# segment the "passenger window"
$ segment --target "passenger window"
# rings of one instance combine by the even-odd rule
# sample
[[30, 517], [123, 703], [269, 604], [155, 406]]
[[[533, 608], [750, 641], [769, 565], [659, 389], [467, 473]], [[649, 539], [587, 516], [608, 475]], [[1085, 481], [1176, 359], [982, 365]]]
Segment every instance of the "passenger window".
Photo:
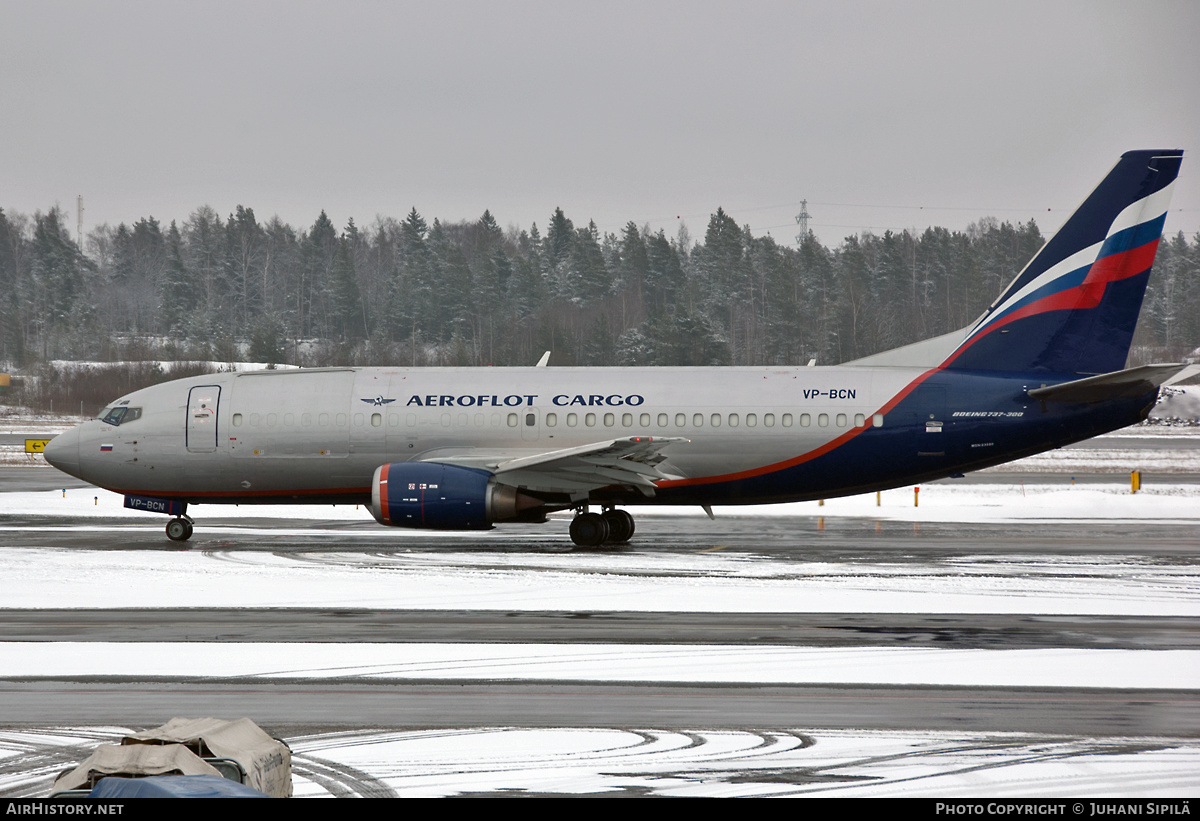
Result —
[[768, 413], [764, 415], [764, 425], [767, 427], [773, 427], [775, 424], [775, 418], [774, 414]]
[[879, 413], [873, 415], [873, 425], [876, 427], [883, 427], [884, 418], [883, 414], [877, 414]]
[[587, 413], [585, 416], [585, 425], [589, 427], [595, 426], [596, 422], [596, 415], [593, 413]]
[[547, 427], [555, 427], [557, 423], [557, 417], [555, 413], [548, 413], [545, 418], [545, 422]]
[[757, 427], [757, 414], [751, 413], [746, 415], [746, 423], [747, 427]]
[[273, 413], [269, 413], [266, 418], [266, 424], [271, 427], [275, 426], [277, 422], [277, 414]]
[[864, 427], [866, 423], [864, 414], [855, 414], [854, 421], [855, 427]]
[[578, 418], [576, 413], [569, 413], [567, 417], [567, 426], [573, 427], [577, 426]]
[[677, 413], [675, 417], [675, 423], [677, 427], [684, 427], [686, 424], [686, 415], [683, 413]]
[[728, 422], [730, 427], [738, 427], [740, 422], [738, 413], [729, 414]]
[[713, 413], [710, 417], [710, 424], [714, 427], [719, 427], [721, 424], [721, 414], [717, 413]]
[[704, 421], [703, 414], [699, 413], [695, 413], [693, 417], [693, 427], [702, 427]]
[[242, 426], [243, 421], [243, 417], [241, 413], [235, 413], [232, 418], [232, 422], [233, 426], [238, 427]]
[[507, 422], [509, 427], [518, 427], [518, 415], [515, 413], [509, 413], [507, 418]]
[[615, 425], [615, 415], [612, 413], [605, 413], [603, 419], [605, 427], [611, 427]]
[[625, 427], [633, 427], [633, 415], [630, 413], [624, 413], [622, 416], [622, 425]]
[[382, 415], [379, 413], [373, 413], [371, 416], [371, 425], [374, 427], [378, 427], [382, 426]]
[[658, 414], [658, 419], [657, 423], [659, 427], [666, 427], [668, 424], [668, 415], [665, 413]]
[[838, 427], [846, 427], [848, 423], [848, 416], [844, 413], [839, 413], [836, 417], [836, 423]]
[[818, 425], [821, 427], [827, 427], [829, 424], [829, 415], [826, 413], [821, 413], [818, 417]]
[[782, 425], [785, 427], [791, 427], [793, 423], [793, 415], [789, 413], [782, 416]]
[[643, 427], [649, 427], [651, 418], [649, 413], [642, 413], [639, 418], [639, 424]]
[[807, 427], [811, 425], [811, 417], [809, 413], [805, 413], [800, 415], [800, 426]]
[[534, 427], [537, 423], [537, 418], [535, 413], [527, 413], [525, 416], [525, 426], [530, 427]]

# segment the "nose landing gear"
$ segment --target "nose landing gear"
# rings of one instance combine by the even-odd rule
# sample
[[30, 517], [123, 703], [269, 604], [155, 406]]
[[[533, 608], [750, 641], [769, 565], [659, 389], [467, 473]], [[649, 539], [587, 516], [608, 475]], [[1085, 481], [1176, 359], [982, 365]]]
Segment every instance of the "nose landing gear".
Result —
[[570, 525], [570, 535], [573, 543], [579, 546], [595, 546], [607, 543], [627, 543], [635, 531], [635, 523], [632, 515], [623, 510], [609, 508], [600, 514], [589, 512], [584, 505]]
[[169, 520], [166, 526], [166, 534], [169, 539], [173, 541], [186, 541], [193, 535], [193, 522], [184, 516], [180, 516]]

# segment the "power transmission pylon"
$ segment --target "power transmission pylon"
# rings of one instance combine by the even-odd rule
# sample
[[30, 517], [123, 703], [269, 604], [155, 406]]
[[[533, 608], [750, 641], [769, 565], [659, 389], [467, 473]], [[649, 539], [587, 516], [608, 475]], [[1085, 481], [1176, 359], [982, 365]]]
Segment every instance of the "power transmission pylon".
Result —
[[809, 234], [808, 221], [810, 215], [807, 210], [807, 200], [801, 200], [802, 207], [800, 213], [796, 215], [795, 219], [800, 228], [800, 232], [796, 237], [796, 243], [800, 245]]

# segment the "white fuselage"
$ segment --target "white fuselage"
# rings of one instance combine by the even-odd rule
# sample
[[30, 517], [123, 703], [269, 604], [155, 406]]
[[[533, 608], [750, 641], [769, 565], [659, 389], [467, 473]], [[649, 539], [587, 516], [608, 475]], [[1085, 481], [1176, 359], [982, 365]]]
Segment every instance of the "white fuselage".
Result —
[[138, 420], [114, 426], [96, 419], [79, 427], [78, 475], [117, 492], [187, 496], [190, 500], [267, 501], [272, 496], [362, 492], [381, 463], [493, 455], [513, 458], [628, 436], [679, 437], [691, 440], [668, 448], [669, 473], [695, 479], [755, 470], [818, 449], [854, 429], [887, 424], [876, 416], [888, 400], [923, 372], [904, 368], [801, 367], [797, 368], [513, 368], [435, 369], [375, 368], [264, 371], [190, 378], [145, 389], [122, 398], [117, 405], [142, 408]]

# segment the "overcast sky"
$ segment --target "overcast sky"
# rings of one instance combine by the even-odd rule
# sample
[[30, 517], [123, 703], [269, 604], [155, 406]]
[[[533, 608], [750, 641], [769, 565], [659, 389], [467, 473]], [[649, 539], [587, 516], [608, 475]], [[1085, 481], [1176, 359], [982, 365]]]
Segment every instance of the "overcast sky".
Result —
[[1194, 234], [1200, 224], [1200, 5], [1195, 0], [1123, 2], [411, 2], [120, 2], [0, 0], [0, 206], [10, 213], [63, 207], [74, 227], [76, 194], [84, 196], [84, 230], [148, 216], [182, 222], [201, 204], [227, 215], [239, 204], [306, 228], [323, 208], [337, 225], [371, 226], [378, 214], [402, 218], [413, 206], [430, 221], [476, 219], [488, 208], [502, 225], [544, 228], [555, 206], [576, 222], [618, 233], [628, 220], [675, 235], [681, 219], [698, 239], [717, 205], [758, 233], [791, 243], [800, 200], [807, 199], [813, 231], [829, 245], [856, 231], [943, 225], [958, 229], [985, 214], [1055, 229], [1126, 149], [1184, 148], [1186, 156], [1166, 229]]

